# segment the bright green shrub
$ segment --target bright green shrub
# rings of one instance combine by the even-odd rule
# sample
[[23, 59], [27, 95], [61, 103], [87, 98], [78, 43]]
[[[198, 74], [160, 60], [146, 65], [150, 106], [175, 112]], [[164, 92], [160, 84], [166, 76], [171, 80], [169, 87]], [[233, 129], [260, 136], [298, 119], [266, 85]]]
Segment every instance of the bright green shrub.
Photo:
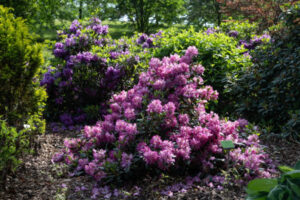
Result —
[[[34, 43], [23, 20], [19, 18], [14, 18], [9, 9], [0, 6], [0, 114], [7, 122], [1, 122], [0, 149], [1, 160], [0, 163], [0, 173], [4, 180], [4, 176], [17, 166], [19, 157], [23, 152], [28, 151], [34, 147], [35, 143], [36, 134], [45, 132], [45, 122], [42, 118], [43, 109], [45, 105], [46, 93], [44, 88], [40, 87], [39, 80], [39, 68], [42, 63], [41, 46]], [[22, 130], [24, 126], [27, 127], [26, 132]]]
[[182, 55], [187, 47], [193, 45], [198, 49], [199, 53], [198, 57], [196, 58], [205, 68], [204, 77], [205, 83], [210, 85], [219, 92], [219, 100], [217, 108], [218, 113], [223, 114], [226, 112], [231, 110], [231, 108], [227, 106], [229, 102], [233, 101], [230, 96], [226, 95], [228, 89], [228, 84], [234, 79], [239, 78], [234, 74], [243, 68], [251, 66], [251, 62], [249, 57], [242, 54], [247, 51], [242, 47], [238, 48], [238, 41], [234, 38], [230, 37], [223, 33], [211, 33], [209, 30], [205, 31], [197, 32], [192, 28], [179, 32], [175, 30], [169, 30], [163, 33], [162, 38], [156, 42], [159, 47], [154, 50], [154, 56], [160, 58], [176, 53]]
[[300, 89], [300, 46], [300, 35], [299, 21], [300, 11], [299, 6], [295, 5], [286, 12], [286, 24], [283, 30], [272, 38], [273, 42], [266, 47], [257, 48], [253, 54], [253, 58], [254, 66], [243, 71], [240, 79], [232, 88], [232, 96], [236, 95], [237, 103], [236, 107], [239, 114], [251, 121], [262, 124], [270, 127], [270, 131], [274, 133], [282, 133], [283, 136], [291, 136], [300, 139]]
[[248, 194], [247, 200], [295, 200], [300, 199], [300, 161], [298, 161], [296, 165], [292, 168], [285, 166], [280, 166], [279, 168], [282, 173], [280, 177], [276, 179], [255, 179], [249, 182], [248, 186], [246, 190]]
[[40, 66], [43, 60], [41, 53], [41, 46], [33, 43], [32, 39], [29, 32], [22, 19], [18, 18], [14, 18], [13, 14], [10, 13], [9, 9], [0, 6], [0, 114], [7, 119], [8, 124], [20, 127], [29, 121], [33, 123], [43, 123], [37, 118], [39, 118], [45, 97], [45, 93], [43, 89], [39, 87], [38, 76]]

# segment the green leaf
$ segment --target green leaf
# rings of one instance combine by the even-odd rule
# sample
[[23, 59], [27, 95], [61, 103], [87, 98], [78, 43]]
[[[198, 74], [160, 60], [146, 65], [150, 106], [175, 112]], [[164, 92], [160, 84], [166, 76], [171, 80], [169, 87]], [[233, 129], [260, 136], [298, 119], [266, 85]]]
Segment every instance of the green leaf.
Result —
[[223, 140], [225, 141], [221, 141], [221, 145], [223, 149], [231, 149], [235, 148], [235, 146], [233, 142], [234, 141], [228, 140]]
[[292, 182], [291, 180], [287, 179], [287, 181], [290, 186], [290, 187], [295, 194], [300, 198], [300, 186]]
[[285, 173], [291, 171], [295, 170], [294, 169], [290, 167], [286, 166], [280, 166], [278, 167], [281, 172]]
[[248, 186], [247, 187], [247, 193], [250, 194], [257, 194], [261, 192], [270, 192], [278, 183], [277, 179], [265, 179], [261, 178], [263, 179], [255, 179], [249, 182]]
[[300, 160], [295, 164], [294, 169], [299, 170], [300, 170]]
[[261, 194], [261, 192], [257, 194], [248, 195], [246, 199], [247, 200], [267, 200], [267, 197], [268, 193], [266, 192], [262, 192]]
[[279, 186], [274, 187], [269, 193], [267, 197], [268, 200], [278, 200], [283, 198], [284, 197], [285, 197], [286, 190], [281, 185], [277, 185]]
[[294, 170], [289, 172], [288, 172], [283, 175], [285, 177], [296, 178], [300, 178], [300, 170]]

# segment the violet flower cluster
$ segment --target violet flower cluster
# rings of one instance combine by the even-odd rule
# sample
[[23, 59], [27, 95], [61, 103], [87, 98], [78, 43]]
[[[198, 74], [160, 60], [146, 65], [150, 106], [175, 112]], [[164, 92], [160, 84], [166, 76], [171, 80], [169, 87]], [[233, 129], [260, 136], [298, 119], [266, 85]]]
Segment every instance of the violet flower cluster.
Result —
[[[198, 55], [198, 49], [192, 46], [187, 49], [184, 56], [172, 55], [161, 60], [156, 58], [151, 59], [148, 70], [140, 75], [138, 83], [132, 89], [113, 95], [110, 101], [110, 113], [105, 116], [103, 121], [99, 121], [93, 126], [85, 126], [82, 138], [66, 140], [64, 151], [55, 155], [53, 161], [66, 163], [74, 168], [73, 175], [83, 171], [98, 181], [102, 180], [113, 175], [117, 176], [124, 173], [133, 172], [141, 167], [140, 163], [150, 168], [154, 168], [164, 171], [186, 169], [190, 167], [206, 173], [214, 172], [227, 167], [226, 163], [232, 163], [237, 166], [243, 167], [250, 172], [243, 178], [250, 179], [257, 177], [269, 176], [268, 169], [262, 170], [262, 164], [268, 158], [258, 144], [258, 139], [253, 136], [244, 139], [239, 133], [247, 124], [245, 120], [229, 121], [221, 120], [217, 114], [206, 110], [206, 105], [209, 101], [218, 99], [218, 92], [213, 90], [212, 86], [205, 86], [202, 77], [205, 67], [193, 63], [193, 59]], [[226, 156], [220, 144], [221, 140], [231, 140], [235, 143], [244, 143], [243, 150], [238, 148], [231, 152], [230, 156]]]
[[[266, 34], [264, 34], [260, 36], [255, 36], [251, 39], [250, 40], [249, 42], [245, 40], [240, 40], [239, 42], [239, 46], [244, 46], [244, 48], [248, 50], [244, 55], [249, 55], [249, 51], [254, 49], [258, 46], [263, 44], [265, 42], [269, 42], [271, 38], [270, 35], [265, 33]], [[234, 35], [233, 37], [235, 37]]]
[[[77, 20], [73, 21], [68, 30], [58, 33], [59, 40], [54, 47], [53, 53], [57, 59], [57, 64], [54, 69], [50, 67], [40, 84], [46, 86], [48, 95], [47, 112], [49, 119], [53, 121], [60, 121], [67, 126], [72, 126], [76, 124], [89, 123], [94, 123], [106, 109], [102, 109], [105, 101], [109, 99], [111, 92], [118, 89], [123, 84], [121, 80], [126, 73], [129, 77], [131, 75], [123, 65], [119, 63], [113, 64], [109, 63], [107, 59], [116, 59], [121, 55], [126, 55], [130, 53], [125, 47], [121, 50], [117, 51], [108, 51], [109, 57], [100, 57], [91, 51], [96, 47], [103, 48], [109, 45], [113, 45], [114, 42], [109, 40], [107, 36], [108, 32], [108, 26], [102, 24], [100, 20], [96, 18], [92, 18], [88, 24], [84, 26]], [[133, 71], [127, 63], [128, 71]]]
[[151, 34], [149, 37], [148, 35], [144, 33], [139, 36], [139, 37], [136, 42], [138, 43], [136, 44], [142, 45], [143, 48], [151, 48], [155, 47], [153, 43], [154, 43], [154, 40], [161, 37], [162, 33], [162, 31], [157, 32], [159, 33]]

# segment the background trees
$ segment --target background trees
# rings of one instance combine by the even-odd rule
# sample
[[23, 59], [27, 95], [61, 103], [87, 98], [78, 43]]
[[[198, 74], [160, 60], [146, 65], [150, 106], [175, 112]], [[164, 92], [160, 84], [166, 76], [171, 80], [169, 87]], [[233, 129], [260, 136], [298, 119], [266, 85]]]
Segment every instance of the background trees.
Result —
[[202, 26], [206, 24], [215, 24], [220, 25], [222, 19], [220, 6], [218, 2], [215, 0], [187, 0], [186, 2], [187, 12], [186, 19], [188, 24], [194, 25], [197, 26]]
[[247, 19], [253, 22], [254, 21], [259, 23], [262, 30], [278, 22], [280, 15], [282, 12], [280, 8], [281, 5], [287, 2], [291, 2], [288, 0], [215, 0], [220, 4], [221, 8], [221, 12], [228, 16], [231, 16], [237, 18]]
[[129, 20], [135, 24], [138, 31], [143, 32], [148, 32], [154, 25], [158, 26], [163, 23], [170, 24], [179, 20], [179, 16], [184, 13], [184, 0], [116, 0], [116, 7], [120, 13], [120, 16], [127, 16]]

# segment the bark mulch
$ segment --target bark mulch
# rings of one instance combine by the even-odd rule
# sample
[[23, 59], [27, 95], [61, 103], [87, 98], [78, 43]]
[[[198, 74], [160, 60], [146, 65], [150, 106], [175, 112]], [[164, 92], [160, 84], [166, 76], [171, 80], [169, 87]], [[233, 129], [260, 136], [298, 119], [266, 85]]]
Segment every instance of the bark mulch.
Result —
[[[64, 165], [59, 167], [52, 164], [51, 159], [55, 152], [59, 152], [63, 147], [63, 142], [65, 138], [77, 137], [78, 132], [51, 133], [49, 130], [47, 134], [39, 136], [41, 147], [37, 156], [30, 155], [23, 158], [23, 162], [14, 175], [8, 177], [5, 188], [0, 188], [0, 200], [51, 200], [70, 199], [74, 200], [85, 199], [90, 199], [90, 192], [93, 187], [94, 183], [91, 179], [86, 176], [72, 177], [68, 176], [67, 168]], [[245, 199], [244, 188], [226, 188], [219, 190], [201, 185], [196, 186], [184, 193], [177, 193], [172, 197], [163, 196], [155, 188], [162, 183], [152, 178], [146, 178], [136, 184], [141, 188], [139, 196], [132, 196], [127, 199], [165, 199], [218, 200], [236, 200]], [[296, 143], [291, 143], [284, 141], [274, 141], [266, 140], [262, 142], [266, 145], [266, 150], [274, 161], [281, 165], [286, 165], [293, 166], [300, 158], [300, 144]], [[83, 186], [90, 189], [84, 191], [76, 192], [77, 188]], [[135, 193], [134, 188], [130, 188], [130, 184], [128, 184], [128, 193]]]

